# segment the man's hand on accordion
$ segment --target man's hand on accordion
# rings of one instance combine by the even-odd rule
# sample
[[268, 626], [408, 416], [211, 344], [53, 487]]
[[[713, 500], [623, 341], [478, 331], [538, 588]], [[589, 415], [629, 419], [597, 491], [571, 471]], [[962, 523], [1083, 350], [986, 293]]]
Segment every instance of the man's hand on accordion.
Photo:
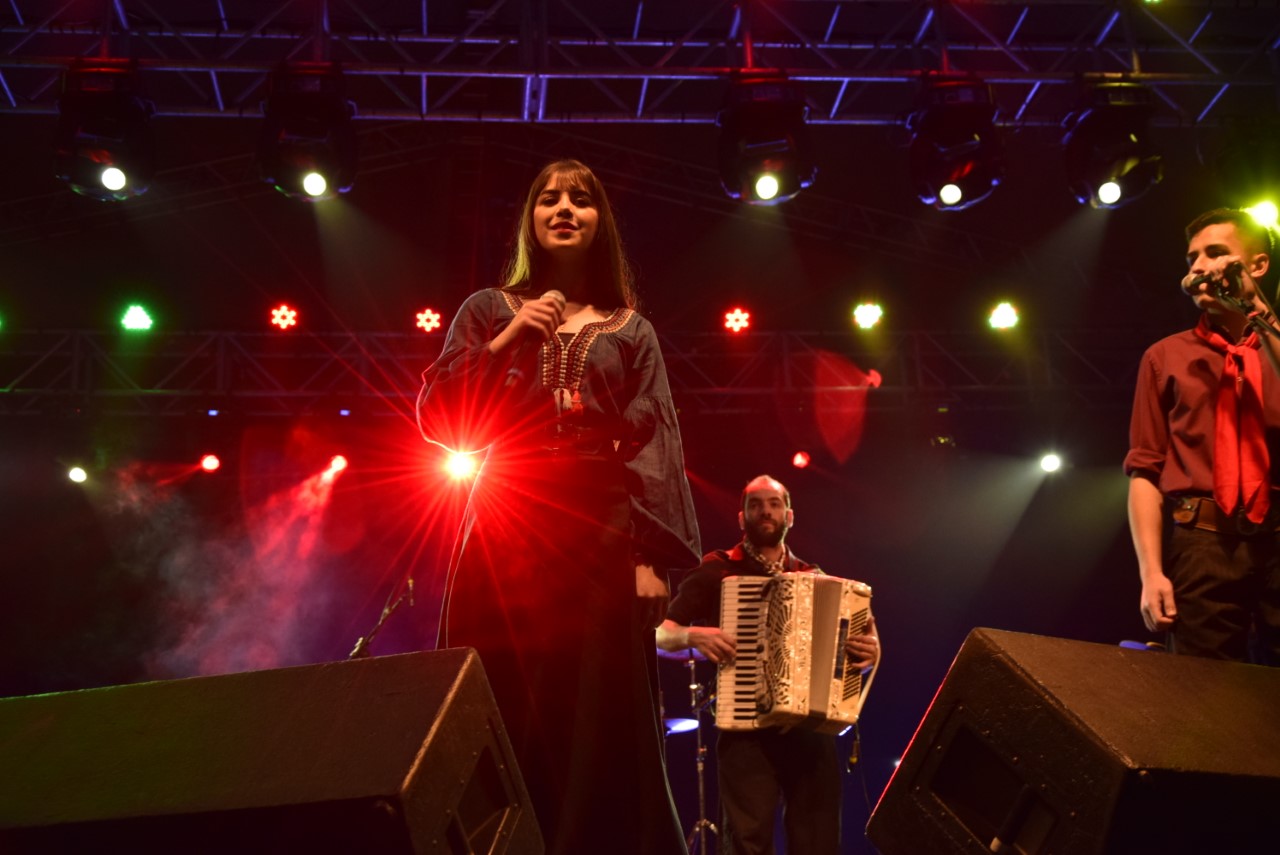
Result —
[[866, 627], [866, 633], [857, 635], [850, 635], [847, 639], [845, 645], [845, 651], [850, 660], [850, 664], [864, 670], [877, 664], [880, 656], [880, 646], [873, 616], [869, 616]]
[[736, 653], [736, 642], [733, 636], [716, 627], [683, 626], [668, 618], [657, 628], [657, 646], [663, 650], [674, 652], [690, 648], [695, 649], [709, 660], [717, 665], [732, 662]]

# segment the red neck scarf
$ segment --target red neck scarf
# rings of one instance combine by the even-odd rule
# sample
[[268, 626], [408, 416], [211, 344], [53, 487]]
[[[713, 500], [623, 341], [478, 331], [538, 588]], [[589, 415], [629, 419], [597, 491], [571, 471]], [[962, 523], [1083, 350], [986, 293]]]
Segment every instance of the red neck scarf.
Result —
[[1233, 513], [1242, 501], [1248, 520], [1260, 524], [1268, 512], [1270, 502], [1269, 463], [1262, 398], [1262, 372], [1258, 347], [1258, 333], [1253, 331], [1239, 344], [1232, 343], [1210, 325], [1207, 316], [1202, 316], [1195, 330], [1195, 334], [1224, 355], [1224, 364], [1216, 397], [1213, 457], [1214, 497], [1218, 506], [1227, 514]]

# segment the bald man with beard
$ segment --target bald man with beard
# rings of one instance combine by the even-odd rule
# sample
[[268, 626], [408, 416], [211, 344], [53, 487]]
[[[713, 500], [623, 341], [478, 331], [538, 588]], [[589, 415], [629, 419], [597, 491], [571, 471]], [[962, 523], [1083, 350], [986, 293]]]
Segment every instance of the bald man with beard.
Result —
[[[842, 774], [834, 736], [797, 727], [786, 730], [772, 727], [748, 731], [720, 731], [717, 740], [718, 782], [721, 805], [721, 850], [732, 855], [773, 855], [775, 813], [782, 803], [789, 855], [839, 855]], [[672, 652], [693, 648], [717, 665], [733, 661], [737, 640], [719, 628], [721, 583], [726, 577], [823, 571], [794, 555], [784, 541], [795, 520], [789, 490], [767, 474], [752, 479], [743, 490], [738, 519], [744, 538], [731, 549], [712, 552], [682, 582], [656, 635], [659, 648]], [[845, 644], [851, 666], [867, 669], [875, 665], [879, 657], [879, 641], [873, 618], [868, 621], [866, 634], [851, 636]]]

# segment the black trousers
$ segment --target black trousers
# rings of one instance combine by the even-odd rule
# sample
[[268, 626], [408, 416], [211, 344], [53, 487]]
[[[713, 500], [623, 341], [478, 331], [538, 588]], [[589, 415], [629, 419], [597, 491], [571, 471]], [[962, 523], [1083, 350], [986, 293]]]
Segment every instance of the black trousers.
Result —
[[841, 802], [841, 777], [835, 737], [797, 728], [785, 732], [773, 728], [756, 731], [721, 731], [717, 744], [718, 783], [722, 810], [721, 851], [727, 855], [773, 855], [776, 809], [781, 799], [788, 855], [837, 855], [839, 849]]
[[1173, 585], [1177, 618], [1170, 636], [1170, 646], [1175, 653], [1280, 666], [1280, 533], [1271, 532], [1244, 537], [1172, 524], [1167, 532], [1165, 551], [1165, 570]]

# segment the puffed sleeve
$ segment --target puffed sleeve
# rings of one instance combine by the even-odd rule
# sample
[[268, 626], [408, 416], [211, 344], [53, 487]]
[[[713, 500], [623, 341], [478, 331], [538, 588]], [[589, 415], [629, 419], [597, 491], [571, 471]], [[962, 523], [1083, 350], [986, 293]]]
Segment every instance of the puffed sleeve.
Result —
[[504, 402], [503, 388], [505, 363], [489, 351], [488, 344], [514, 317], [497, 290], [487, 289], [470, 295], [460, 307], [449, 329], [441, 354], [423, 374], [424, 383], [417, 402], [418, 422], [424, 438], [456, 451], [476, 451], [491, 444], [506, 421], [502, 409]]
[[1130, 425], [1130, 448], [1124, 460], [1124, 470], [1126, 475], [1142, 474], [1158, 483], [1165, 463], [1170, 441], [1167, 416], [1164, 410], [1162, 383], [1158, 367], [1159, 362], [1154, 346], [1145, 352], [1139, 368]]
[[638, 556], [662, 570], [691, 568], [700, 562], [700, 539], [690, 490], [684, 470], [684, 460], [678, 423], [656, 334], [648, 321], [637, 315], [636, 342], [628, 372], [634, 392], [622, 416], [624, 431], [620, 450], [627, 473], [627, 486], [631, 498], [633, 539]]

